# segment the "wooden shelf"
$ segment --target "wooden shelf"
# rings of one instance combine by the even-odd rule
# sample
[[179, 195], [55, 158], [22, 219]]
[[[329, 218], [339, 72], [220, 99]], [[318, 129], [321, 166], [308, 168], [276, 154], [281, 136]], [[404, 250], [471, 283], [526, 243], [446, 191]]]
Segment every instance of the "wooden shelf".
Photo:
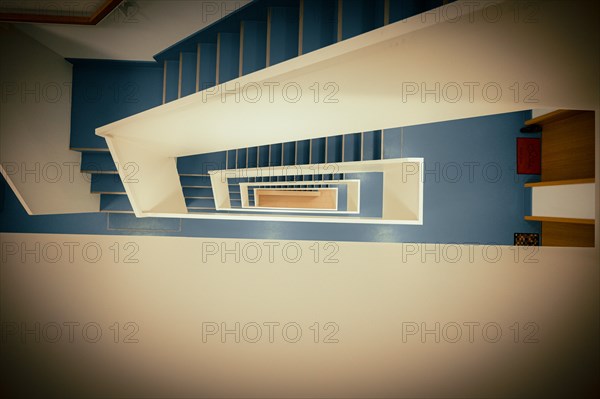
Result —
[[531, 221], [548, 222], [560, 223], [581, 224], [586, 224], [591, 225], [595, 224], [595, 219], [589, 219], [567, 218], [555, 217], [533, 216], [525, 216], [525, 220]]
[[549, 181], [535, 182], [527, 183], [523, 186], [527, 187], [531, 187], [554, 186], [562, 185], [579, 184], [584, 184], [595, 183], [595, 178], [587, 178], [585, 179], [577, 179], [563, 180]]
[[263, 196], [280, 196], [303, 197], [317, 197], [321, 195], [321, 191], [311, 191], [289, 190], [271, 190], [259, 189], [258, 195]]
[[577, 224], [563, 223], [543, 222], [542, 227], [541, 242], [543, 246], [572, 247], [595, 247], [595, 233], [594, 235], [595, 226], [590, 224]]
[[558, 120], [565, 119], [586, 111], [576, 110], [557, 110], [552, 112], [551, 112], [529, 120], [525, 121], [526, 126], [537, 124], [543, 126], [546, 124], [558, 121]]
[[316, 191], [284, 190], [260, 189], [256, 189], [255, 194], [255, 202], [257, 208], [276, 208], [299, 209], [308, 210], [312, 209], [331, 210], [337, 210], [337, 189], [327, 188], [323, 188]]
[[593, 111], [557, 111], [554, 117], [546, 115], [539, 118], [545, 118], [541, 139], [542, 152], [541, 159], [541, 181], [556, 181], [595, 178], [595, 116]]

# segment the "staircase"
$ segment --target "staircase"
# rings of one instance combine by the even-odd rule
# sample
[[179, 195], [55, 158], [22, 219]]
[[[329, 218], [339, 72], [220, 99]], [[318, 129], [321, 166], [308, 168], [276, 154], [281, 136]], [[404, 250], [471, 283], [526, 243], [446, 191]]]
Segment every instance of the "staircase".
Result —
[[[135, 88], [147, 95], [142, 101], [131, 105], [126, 111], [133, 114], [156, 105], [156, 85], [162, 84], [162, 104], [166, 103], [338, 42], [441, 6], [446, 0], [255, 0], [212, 25], [174, 45], [155, 56], [156, 64], [137, 66], [148, 85]], [[291, 142], [286, 142], [177, 158], [177, 167], [189, 212], [216, 212], [208, 171], [214, 170], [346, 162], [401, 157], [393, 148], [400, 140], [400, 129], [387, 129]], [[74, 130], [72, 132], [72, 148], [82, 151], [81, 172], [91, 173], [91, 191], [101, 195], [100, 211], [112, 213], [134, 213], [117, 172], [118, 166], [130, 179], [135, 179], [135, 165], [115, 165], [105, 143], [91, 131]], [[343, 180], [344, 176], [329, 175], [295, 176], [308, 182], [305, 188], [327, 186], [327, 180]], [[74, 78], [73, 113], [83, 100], [78, 98]], [[232, 207], [240, 207], [239, 191], [232, 191]], [[157, 82], [157, 68], [162, 68], [162, 82]], [[274, 181], [281, 181], [281, 177], [273, 177]], [[115, 120], [126, 116], [121, 114]]]
[[[201, 210], [208, 211], [215, 210], [210, 179], [208, 172], [214, 170], [240, 169], [273, 166], [321, 164], [355, 161], [383, 159], [384, 134], [382, 130], [293, 142], [289, 142], [178, 158], [177, 165], [181, 183], [189, 210]], [[100, 212], [133, 213], [115, 164], [109, 152], [88, 152], [82, 152], [82, 162], [81, 171], [91, 174], [91, 192], [101, 194]], [[311, 185], [318, 186], [327, 185], [326, 181], [343, 180], [344, 175], [332, 173], [286, 177], [295, 181], [305, 181]], [[280, 177], [248, 178], [246, 182], [282, 182], [285, 177]], [[122, 168], [130, 179], [135, 179], [135, 167], [125, 164]], [[389, 134], [398, 142], [399, 130], [390, 130]], [[240, 207], [239, 191], [233, 191], [238, 193], [238, 198], [231, 198]], [[230, 186], [234, 186], [241, 181], [230, 181]]]

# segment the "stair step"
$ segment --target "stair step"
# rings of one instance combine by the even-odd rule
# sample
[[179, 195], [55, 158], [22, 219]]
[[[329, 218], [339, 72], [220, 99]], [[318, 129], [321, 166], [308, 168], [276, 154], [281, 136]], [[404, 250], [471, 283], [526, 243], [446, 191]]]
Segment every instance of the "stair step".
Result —
[[327, 137], [327, 157], [326, 162], [331, 163], [342, 162], [343, 160], [342, 153], [343, 149], [343, 145], [344, 135], [339, 135], [337, 136]]
[[[213, 207], [214, 208], [192, 208], [188, 207], [188, 212], [193, 213], [213, 213], [230, 214], [239, 215], [240, 213], [236, 211], [221, 210], [217, 210]], [[241, 207], [237, 206], [236, 206], [232, 208], [241, 209]]]
[[179, 174], [187, 174], [206, 175], [211, 170], [218, 170], [225, 169], [226, 159], [226, 154], [225, 150], [220, 152], [208, 153], [182, 157], [177, 157], [177, 168]]
[[216, 62], [217, 56], [216, 47], [216, 43], [207, 43], [201, 42], [198, 47], [200, 61], [199, 74], [198, 91], [201, 91], [216, 85]]
[[100, 203], [100, 211], [107, 212], [107, 211], [114, 212], [133, 212], [133, 210], [127, 196], [125, 195], [101, 194]]
[[[444, 0], [390, 0], [389, 13], [389, 22], [391, 23], [399, 21], [441, 6], [444, 4]], [[450, 0], [451, 2], [455, 0]]]
[[342, 13], [342, 20], [341, 39], [343, 40], [351, 38], [380, 27], [384, 25], [384, 12], [385, 0], [343, 0]]
[[245, 148], [241, 149], [238, 149], [236, 152], [237, 164], [236, 168], [241, 169], [245, 169], [247, 166], [247, 152]]
[[190, 188], [184, 187], [183, 190], [184, 197], [189, 198], [213, 198], [213, 193], [212, 188]]
[[301, 20], [302, 48], [300, 54], [305, 54], [310, 52], [332, 44], [337, 41], [337, 0], [304, 0], [302, 3]]
[[197, 188], [200, 187], [211, 187], [211, 183], [210, 178], [207, 174], [203, 176], [180, 176], [180, 182], [183, 187]]
[[344, 142], [344, 162], [348, 162], [359, 161], [361, 160], [361, 133], [354, 133], [345, 135]]
[[225, 161], [225, 168], [223, 169], [236, 169], [236, 150], [226, 150], [225, 153], [226, 160]]
[[116, 213], [110, 212], [108, 216], [108, 230], [137, 231], [168, 232], [174, 232], [181, 231], [181, 219], [161, 218], [149, 218], [151, 217], [137, 218], [133, 213]]
[[239, 192], [229, 192], [230, 200], [241, 201], [241, 193]]
[[382, 147], [381, 144], [381, 129], [376, 131], [363, 132], [363, 153], [362, 160], [375, 160], [382, 159], [381, 152]]
[[82, 152], [81, 157], [81, 166], [80, 168], [82, 172], [99, 173], [117, 173], [117, 169], [115, 163], [112, 158], [110, 152]]
[[296, 142], [288, 142], [283, 144], [283, 165], [295, 165], [296, 163]]
[[270, 166], [282, 166], [282, 144], [274, 144], [269, 147], [271, 147], [270, 152]]
[[299, 13], [298, 7], [270, 7], [269, 10], [267, 26], [268, 38], [268, 57], [269, 61], [268, 66], [274, 65], [292, 58], [298, 56]]
[[239, 76], [240, 35], [240, 32], [219, 32], [217, 38], [217, 66], [217, 83], [220, 84], [234, 79]]
[[264, 145], [259, 147], [259, 167], [268, 167], [270, 162], [269, 159], [270, 154], [270, 150], [268, 145]]
[[[240, 191], [235, 189], [236, 187], [232, 189], [231, 187], [229, 190], [229, 194], [231, 194], [240, 195]], [[252, 196], [252, 190], [250, 189], [248, 189], [248, 194], [251, 198]]]
[[181, 52], [180, 58], [181, 68], [181, 83], [179, 97], [183, 97], [192, 94], [196, 92], [196, 85], [197, 63], [197, 52]]
[[243, 34], [243, 44], [241, 64], [242, 66], [241, 70], [242, 76], [256, 71], [265, 68], [266, 64], [266, 39], [267, 30], [265, 21], [243, 21], [241, 27]]
[[91, 192], [96, 193], [109, 193], [113, 194], [117, 193], [121, 194], [125, 194], [125, 190], [123, 185], [118, 174], [92, 174], [91, 179]]
[[188, 207], [201, 207], [205, 208], [206, 207], [210, 208], [215, 206], [215, 202], [213, 198], [186, 198], [185, 200], [187, 208]]
[[309, 164], [310, 162], [310, 140], [302, 140], [297, 142], [297, 157], [296, 164], [299, 165]]
[[311, 158], [310, 163], [315, 164], [321, 163], [325, 163], [326, 139], [324, 138], [317, 138], [311, 140]]
[[384, 151], [383, 158], [388, 159], [401, 158], [402, 156], [401, 150], [402, 146], [402, 128], [383, 129], [383, 139], [384, 143], [383, 150]]
[[179, 59], [175, 60], [166, 60], [164, 63], [164, 85], [163, 102], [166, 103], [178, 99], [179, 77]]
[[258, 166], [258, 147], [250, 147], [252, 148], [248, 148], [247, 159], [248, 157], [248, 168], [254, 168]]
[[219, 213], [222, 211], [218, 211], [214, 208], [192, 208], [188, 207], [188, 212], [193, 213]]

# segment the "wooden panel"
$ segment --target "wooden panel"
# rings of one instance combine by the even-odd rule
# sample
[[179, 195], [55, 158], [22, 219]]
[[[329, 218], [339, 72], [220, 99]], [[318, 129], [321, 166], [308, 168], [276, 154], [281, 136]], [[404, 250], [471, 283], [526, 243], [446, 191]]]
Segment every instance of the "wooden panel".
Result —
[[544, 216], [525, 216], [525, 220], [531, 221], [550, 222], [566, 223], [573, 224], [582, 224], [593, 225], [596, 221], [593, 219], [569, 218], [554, 217]]
[[594, 153], [594, 111], [577, 112], [566, 118], [553, 121], [544, 126], [542, 134], [542, 181], [547, 181], [594, 178], [595, 174]]
[[588, 178], [586, 179], [577, 179], [565, 180], [551, 181], [537, 182], [527, 183], [523, 186], [527, 187], [531, 187], [554, 186], [561, 185], [580, 184], [584, 184], [595, 183], [595, 178]]
[[310, 197], [319, 197], [322, 193], [319, 191], [301, 191], [279, 190], [258, 190], [260, 197], [271, 196], [279, 196]]
[[545, 246], [583, 247], [594, 247], [594, 225], [572, 224], [564, 223], [542, 222], [542, 245]]
[[537, 124], [537, 125], [546, 126], [547, 124], [573, 116], [577, 114], [585, 112], [586, 111], [572, 110], [556, 110], [526, 121], [525, 124], [527, 126]]
[[288, 208], [311, 209], [323, 209], [334, 210], [337, 208], [336, 197], [336, 191], [332, 189], [324, 189], [316, 191], [273, 190], [257, 189], [255, 193], [257, 202], [257, 207], [266, 208]]

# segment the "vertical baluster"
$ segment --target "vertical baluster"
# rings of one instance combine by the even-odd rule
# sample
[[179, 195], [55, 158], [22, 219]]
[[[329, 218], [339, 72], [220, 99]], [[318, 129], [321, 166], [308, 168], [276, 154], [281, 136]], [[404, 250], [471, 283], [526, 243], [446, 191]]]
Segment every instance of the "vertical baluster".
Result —
[[239, 67], [238, 76], [242, 76], [243, 72], [243, 59], [244, 51], [243, 53], [244, 43], [244, 21], [241, 21], [240, 26], [240, 39], [239, 60]]
[[363, 161], [364, 153], [364, 132], [361, 132], [360, 137], [360, 161]]
[[298, 55], [302, 55], [303, 53], [303, 32], [304, 10], [304, 0], [300, 0], [299, 7], [299, 28], [298, 49]]
[[390, 16], [390, 0], [385, 0], [384, 3], [384, 25], [388, 25], [389, 24]]
[[271, 28], [272, 14], [272, 10], [273, 9], [269, 8], [267, 14], [267, 23], [266, 54], [266, 67], [270, 67], [270, 58], [271, 38]]
[[163, 94], [162, 103], [165, 104], [166, 102], [166, 89], [167, 83], [166, 85], [167, 79], [167, 61], [165, 60], [163, 64]]
[[181, 98], [182, 86], [182, 74], [183, 56], [183, 52], [180, 51], [179, 58], [179, 68], [178, 87], [178, 91], [177, 98]]
[[337, 40], [338, 42], [342, 40], [342, 36], [343, 14], [343, 0], [338, 0], [337, 19]]
[[201, 54], [201, 50], [200, 48], [201, 46], [199, 42], [197, 45], [197, 54], [196, 73], [196, 92], [198, 92], [200, 88], [200, 68]]

